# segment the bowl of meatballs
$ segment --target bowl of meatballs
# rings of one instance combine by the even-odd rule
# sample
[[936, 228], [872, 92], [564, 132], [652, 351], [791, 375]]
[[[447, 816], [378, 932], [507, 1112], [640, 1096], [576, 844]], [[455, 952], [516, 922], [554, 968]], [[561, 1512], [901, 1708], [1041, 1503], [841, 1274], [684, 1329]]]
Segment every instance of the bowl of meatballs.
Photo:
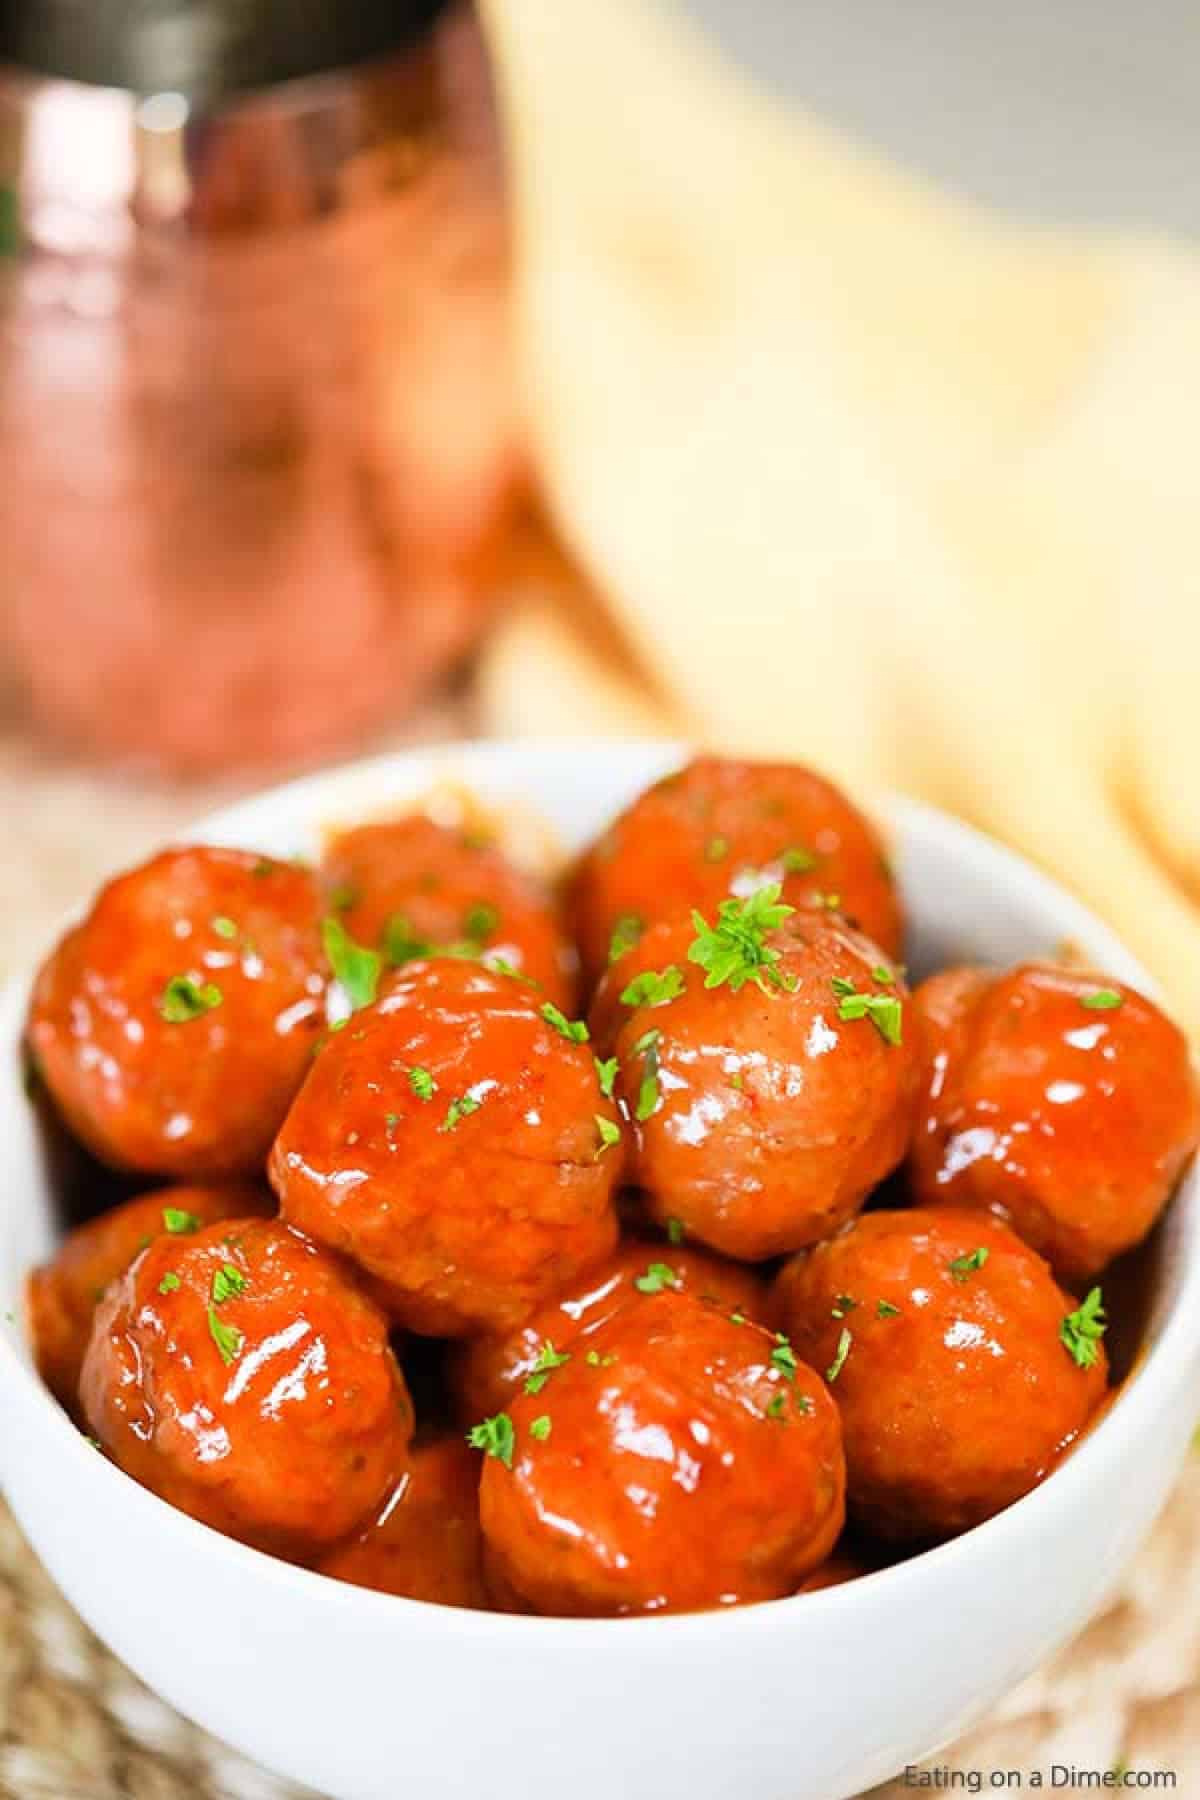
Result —
[[814, 769], [634, 745], [471, 745], [362, 762], [254, 797], [105, 884], [7, 994], [0, 1019], [3, 1207], [0, 1476], [29, 1538], [81, 1614], [124, 1660], [184, 1713], [269, 1767], [338, 1800], [442, 1799], [472, 1787], [498, 1800], [651, 1800], [843, 1800], [955, 1736], [1087, 1618], [1151, 1522], [1189, 1445], [1200, 1365], [1200, 1213], [1190, 1166], [1200, 1135], [1200, 1088], [1187, 1041], [1125, 950], [1061, 888], [961, 823], [901, 799], [867, 811]]

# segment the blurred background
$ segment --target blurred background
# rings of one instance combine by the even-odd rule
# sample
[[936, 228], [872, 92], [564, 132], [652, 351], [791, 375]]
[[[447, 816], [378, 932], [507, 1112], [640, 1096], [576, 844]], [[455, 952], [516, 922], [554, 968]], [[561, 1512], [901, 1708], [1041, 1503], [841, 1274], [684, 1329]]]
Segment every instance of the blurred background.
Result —
[[[1191, 796], [1188, 688], [1198, 665], [1193, 422], [1200, 389], [1195, 7], [861, 0], [818, 9], [786, 0], [572, 0], [353, 0], [285, 7], [276, 0], [8, 0], [0, 35], [0, 973], [34, 950], [63, 906], [218, 800], [304, 766], [399, 744], [495, 731], [673, 731], [813, 758], [855, 783], [908, 786], [977, 819], [1057, 870], [1175, 977], [1180, 1012], [1200, 1023], [1200, 821]], [[17, 1800], [278, 1793], [140, 1691], [65, 1611], [5, 1520], [1, 1563], [9, 1649], [0, 1660], [0, 1792]], [[1107, 1615], [955, 1756], [963, 1766], [1159, 1763], [1200, 1787], [1200, 1658], [1192, 1495], [1185, 1491]], [[858, 705], [822, 704], [822, 678], [853, 660]]]
[[1064, 0], [1048, 6], [1022, 0], [998, 8], [976, 1], [916, 0], [901, 10], [877, 0], [827, 8], [798, 8], [773, 0], [691, 0], [695, 15], [765, 83], [931, 174], [998, 207], [1048, 221], [1163, 228], [1194, 234], [1200, 229], [1200, 197], [1195, 180], [1194, 110], [1190, 76], [1200, 37], [1195, 9], [1183, 0], [1162, 0], [1136, 11], [1116, 0], [1100, 5]]

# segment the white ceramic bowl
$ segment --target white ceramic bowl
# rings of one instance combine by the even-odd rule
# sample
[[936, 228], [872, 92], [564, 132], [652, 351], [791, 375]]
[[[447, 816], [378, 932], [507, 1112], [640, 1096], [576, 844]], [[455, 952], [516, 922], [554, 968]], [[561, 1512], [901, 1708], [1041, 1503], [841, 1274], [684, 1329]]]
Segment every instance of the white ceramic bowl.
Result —
[[[1190, 1179], [1167, 1219], [1145, 1355], [1106, 1420], [1044, 1487], [961, 1539], [848, 1585], [727, 1614], [572, 1622], [470, 1613], [380, 1595], [296, 1570], [210, 1532], [143, 1491], [92, 1450], [38, 1384], [16, 1323], [0, 1332], [0, 1474], [18, 1519], [73, 1604], [122, 1659], [185, 1714], [259, 1761], [341, 1800], [456, 1800], [464, 1793], [519, 1800], [842, 1800], [956, 1736], [1082, 1623], [1100, 1602], [1162, 1503], [1193, 1431], [1200, 1360], [1200, 1190]], [[449, 771], [489, 798], [529, 800], [555, 824], [567, 847], [591, 836], [637, 789], [680, 758], [669, 746], [478, 746], [378, 759], [270, 792], [207, 821], [194, 835], [285, 854], [315, 850], [320, 827], [414, 797]], [[1102, 968], [1145, 987], [1145, 976], [1105, 929], [1042, 875], [956, 822], [914, 804], [889, 807], [899, 871], [914, 928], [909, 955], [917, 970], [960, 956], [1005, 962], [1076, 940]], [[48, 1189], [18, 1071], [17, 1049], [28, 984], [15, 984], [0, 1013], [0, 1305], [18, 1313], [23, 1273], [53, 1242]]]

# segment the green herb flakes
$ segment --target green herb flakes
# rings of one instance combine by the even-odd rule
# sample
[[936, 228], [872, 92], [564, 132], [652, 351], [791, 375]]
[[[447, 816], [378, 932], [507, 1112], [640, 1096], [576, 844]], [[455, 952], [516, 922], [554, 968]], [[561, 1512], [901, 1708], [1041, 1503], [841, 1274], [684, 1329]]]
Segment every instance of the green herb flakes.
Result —
[[328, 915], [322, 922], [322, 936], [325, 951], [336, 979], [342, 988], [353, 1012], [370, 1005], [375, 1001], [382, 968], [382, 960], [378, 952], [358, 944], [349, 934], [341, 920]]
[[1091, 1368], [1098, 1361], [1100, 1342], [1107, 1328], [1107, 1320], [1100, 1286], [1095, 1286], [1089, 1292], [1080, 1306], [1062, 1320], [1059, 1331], [1060, 1339], [1077, 1366], [1083, 1369]]
[[678, 998], [684, 991], [685, 985], [682, 973], [676, 965], [672, 964], [660, 971], [646, 971], [638, 975], [625, 987], [620, 996], [621, 1003], [631, 1007], [658, 1007]]
[[644, 1273], [635, 1279], [634, 1287], [643, 1294], [656, 1294], [668, 1288], [673, 1289], [680, 1287], [679, 1277], [672, 1267], [662, 1262], [651, 1262]]
[[1101, 988], [1082, 996], [1080, 1002], [1086, 1009], [1101, 1011], [1115, 1010], [1123, 1005], [1123, 997], [1117, 990], [1110, 988]]
[[208, 1329], [224, 1364], [228, 1367], [239, 1355], [244, 1342], [243, 1334], [236, 1328], [220, 1319], [214, 1303], [209, 1303], [207, 1310]]
[[515, 1437], [512, 1421], [507, 1412], [501, 1412], [474, 1426], [467, 1435], [469, 1445], [500, 1461], [508, 1470], [512, 1468]]
[[603, 1060], [595, 1058], [595, 1065], [597, 1076], [602, 1094], [607, 1098], [612, 1098], [619, 1065], [618, 1060], [615, 1056], [609, 1059]]
[[162, 1018], [169, 1023], [189, 1022], [220, 1006], [223, 999], [221, 989], [211, 981], [198, 983], [187, 975], [176, 975], [168, 981], [160, 998], [159, 1009]]
[[988, 1260], [990, 1252], [986, 1247], [980, 1246], [969, 1253], [958, 1257], [949, 1262], [948, 1267], [953, 1279], [960, 1283], [965, 1283], [971, 1274], [982, 1269]]
[[735, 993], [751, 980], [765, 993], [771, 987], [789, 992], [796, 985], [778, 967], [782, 953], [767, 943], [767, 934], [782, 925], [795, 909], [780, 902], [781, 887], [778, 883], [764, 886], [744, 900], [732, 898], [719, 903], [716, 926], [710, 926], [699, 912], [693, 911], [692, 920], [697, 934], [688, 951], [689, 960], [706, 970], [705, 987], [711, 989], [727, 983]]
[[837, 1380], [844, 1367], [852, 1346], [852, 1334], [848, 1328], [843, 1327], [839, 1337], [833, 1361], [826, 1372], [826, 1381], [831, 1384]]
[[540, 1009], [540, 1014], [544, 1021], [569, 1042], [584, 1043], [589, 1040], [589, 1030], [586, 1022], [579, 1020], [572, 1021], [552, 1002], [547, 1001]]
[[642, 918], [634, 913], [627, 913], [618, 918], [612, 930], [608, 954], [608, 960], [610, 965], [638, 943], [645, 930], [645, 924]]
[[532, 1368], [524, 1383], [524, 1393], [535, 1396], [540, 1393], [553, 1373], [570, 1361], [570, 1353], [561, 1353], [556, 1350], [552, 1342], [547, 1339], [542, 1343]]

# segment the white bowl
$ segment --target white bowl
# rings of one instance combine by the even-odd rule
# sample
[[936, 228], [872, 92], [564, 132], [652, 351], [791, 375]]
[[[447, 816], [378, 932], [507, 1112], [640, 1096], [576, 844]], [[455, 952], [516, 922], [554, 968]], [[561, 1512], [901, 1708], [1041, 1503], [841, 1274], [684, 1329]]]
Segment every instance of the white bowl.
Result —
[[[299, 1571], [213, 1533], [148, 1494], [92, 1450], [39, 1385], [16, 1322], [0, 1332], [0, 1476], [22, 1526], [73, 1604], [120, 1658], [185, 1714], [263, 1764], [342, 1800], [457, 1800], [464, 1792], [508, 1800], [842, 1800], [957, 1736], [1095, 1610], [1157, 1512], [1188, 1448], [1200, 1371], [1200, 1188], [1190, 1178], [1166, 1220], [1144, 1353], [1111, 1413], [1046, 1485], [983, 1526], [944, 1546], [841, 1587], [729, 1613], [614, 1621], [547, 1620], [463, 1612], [381, 1595]], [[640, 787], [680, 759], [671, 746], [481, 745], [378, 759], [269, 792], [205, 822], [194, 835], [286, 854], [315, 850], [321, 827], [415, 797], [449, 771], [489, 798], [527, 800], [549, 817], [568, 847], [589, 837]], [[1144, 987], [1147, 978], [1104, 928], [1040, 873], [958, 823], [902, 800], [887, 807], [913, 932], [909, 956], [917, 969], [962, 956], [1005, 962], [1076, 941], [1101, 968]], [[27, 982], [12, 987], [0, 1012], [0, 1304], [19, 1316], [22, 1276], [54, 1240], [48, 1186], [17, 1062]]]

